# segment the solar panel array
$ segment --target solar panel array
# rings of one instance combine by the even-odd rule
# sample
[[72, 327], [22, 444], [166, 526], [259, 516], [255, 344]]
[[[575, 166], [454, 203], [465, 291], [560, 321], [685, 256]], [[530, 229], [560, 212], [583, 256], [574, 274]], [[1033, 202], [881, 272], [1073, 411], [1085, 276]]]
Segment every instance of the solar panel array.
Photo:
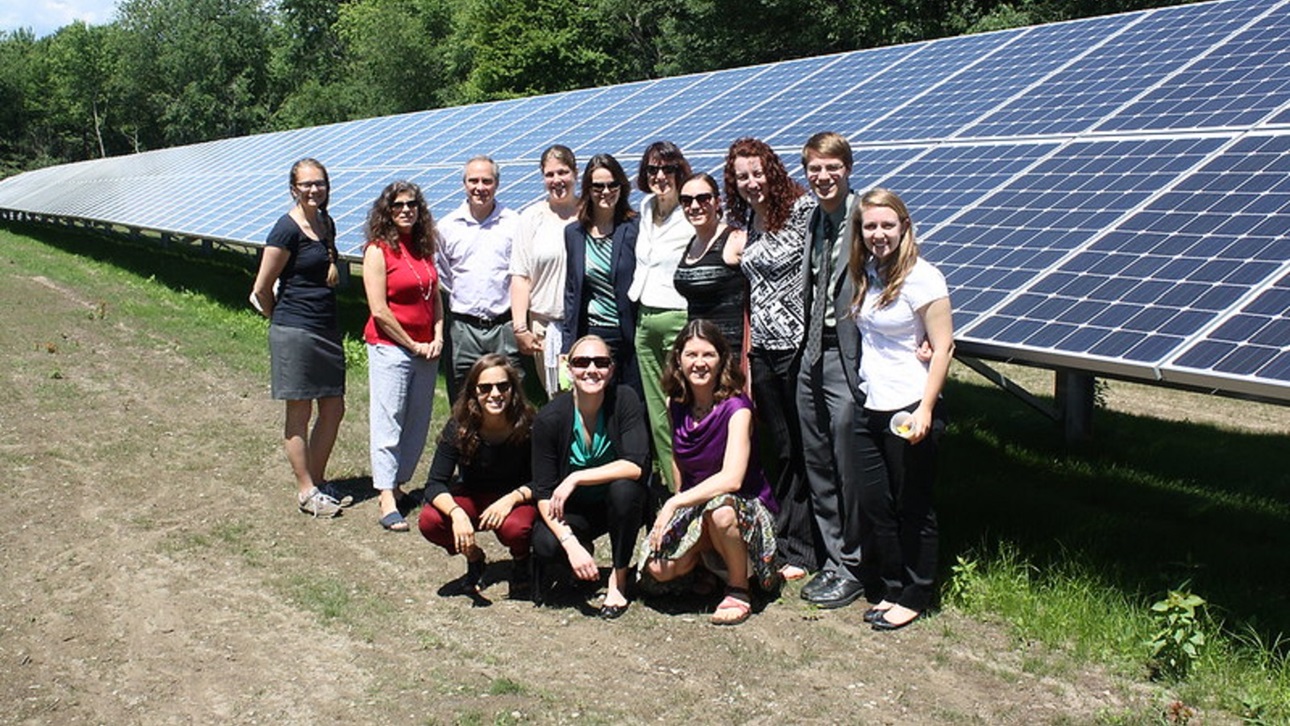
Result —
[[358, 256], [365, 211], [386, 182], [404, 177], [421, 183], [436, 215], [461, 203], [460, 168], [473, 154], [488, 153], [501, 163], [503, 202], [518, 207], [542, 197], [537, 157], [551, 143], [569, 144], [581, 157], [610, 151], [631, 170], [647, 143], [666, 137], [682, 147], [696, 169], [719, 171], [728, 143], [745, 134], [768, 140], [791, 164], [808, 135], [829, 128], [850, 137], [856, 152], [853, 187], [886, 186], [901, 192], [912, 207], [927, 257], [938, 264], [950, 281], [960, 351], [1290, 402], [1290, 8], [1285, 0], [1226, 0], [750, 67], [232, 139], [34, 171], [0, 182], [0, 209], [94, 220], [257, 245], [288, 206], [285, 171], [296, 158], [315, 155], [330, 167], [342, 252]]

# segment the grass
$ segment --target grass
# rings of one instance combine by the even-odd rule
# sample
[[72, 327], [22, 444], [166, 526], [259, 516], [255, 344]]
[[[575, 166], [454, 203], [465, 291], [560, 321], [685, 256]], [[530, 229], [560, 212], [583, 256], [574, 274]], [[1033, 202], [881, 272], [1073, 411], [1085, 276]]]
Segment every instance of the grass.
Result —
[[[941, 519], [944, 606], [1008, 623], [1019, 642], [1037, 642], [1082, 661], [1101, 663], [1138, 682], [1149, 678], [1147, 642], [1156, 628], [1149, 605], [1183, 584], [1208, 602], [1202, 620], [1207, 643], [1186, 681], [1165, 684], [1184, 703], [1223, 710], [1256, 724], [1290, 721], [1290, 648], [1283, 634], [1290, 633], [1290, 557], [1290, 473], [1285, 466], [1288, 435], [1234, 431], [1194, 422], [1165, 420], [1102, 409], [1095, 416], [1095, 443], [1078, 451], [1065, 448], [1060, 431], [1003, 392], [959, 370], [946, 393], [954, 420], [942, 454], [938, 501]], [[27, 274], [58, 280], [86, 301], [86, 315], [108, 323], [127, 318], [148, 332], [139, 344], [171, 347], [197, 365], [229, 368], [267, 379], [266, 323], [245, 303], [255, 266], [252, 257], [225, 252], [199, 256], [97, 234], [14, 224], [0, 230], [0, 251]], [[323, 618], [353, 625], [386, 606], [370, 593], [335, 580], [298, 577], [277, 583], [296, 601]], [[222, 547], [263, 564], [261, 535], [238, 525], [224, 524], [194, 535], [187, 547]], [[359, 284], [340, 292], [341, 320], [352, 365], [364, 363], [359, 331], [367, 315]], [[366, 407], [366, 385], [351, 377], [349, 407]], [[58, 370], [59, 351], [77, 343], [50, 339], [49, 375]], [[502, 678], [487, 687], [501, 695], [523, 693], [522, 685]], [[1044, 674], [1061, 667], [1030, 659], [1022, 664], [1027, 672]], [[423, 634], [419, 646], [430, 651], [444, 646], [433, 634]], [[437, 395], [435, 420], [446, 420], [446, 400]], [[342, 447], [350, 437], [365, 445], [363, 432], [342, 433]]]

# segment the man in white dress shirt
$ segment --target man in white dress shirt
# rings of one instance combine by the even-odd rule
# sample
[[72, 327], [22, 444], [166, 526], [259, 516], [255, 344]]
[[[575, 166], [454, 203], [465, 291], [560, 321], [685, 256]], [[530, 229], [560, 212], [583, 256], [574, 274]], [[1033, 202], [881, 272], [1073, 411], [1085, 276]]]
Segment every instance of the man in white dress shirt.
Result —
[[475, 156], [467, 162], [463, 176], [466, 199], [460, 206], [438, 221], [439, 243], [436, 260], [441, 286], [447, 292], [450, 317], [448, 336], [451, 343], [451, 362], [448, 390], [451, 399], [455, 401], [458, 385], [478, 358], [487, 353], [504, 354], [519, 369], [520, 359], [511, 321], [509, 286], [509, 270], [512, 242], [518, 230], [519, 214], [497, 202], [495, 197], [499, 182], [499, 167], [489, 156]]

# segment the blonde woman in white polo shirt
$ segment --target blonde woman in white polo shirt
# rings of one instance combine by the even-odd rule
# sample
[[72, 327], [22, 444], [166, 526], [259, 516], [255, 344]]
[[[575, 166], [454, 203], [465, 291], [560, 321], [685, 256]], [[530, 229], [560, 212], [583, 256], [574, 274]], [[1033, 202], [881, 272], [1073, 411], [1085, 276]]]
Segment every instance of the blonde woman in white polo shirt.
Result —
[[[864, 557], [875, 567], [882, 582], [882, 598], [864, 613], [864, 619], [877, 631], [897, 630], [917, 620], [933, 602], [938, 542], [937, 522], [932, 503], [938, 442], [946, 424], [940, 399], [954, 348], [951, 304], [944, 276], [919, 255], [913, 224], [905, 203], [893, 192], [879, 188], [867, 192], [851, 212], [850, 280], [855, 290], [851, 308], [862, 339], [860, 372], [866, 400], [860, 427], [861, 505], [873, 528], [863, 545]], [[920, 361], [916, 352], [925, 337], [933, 350], [930, 361]], [[913, 415], [908, 422], [893, 427], [892, 418], [904, 411]]]

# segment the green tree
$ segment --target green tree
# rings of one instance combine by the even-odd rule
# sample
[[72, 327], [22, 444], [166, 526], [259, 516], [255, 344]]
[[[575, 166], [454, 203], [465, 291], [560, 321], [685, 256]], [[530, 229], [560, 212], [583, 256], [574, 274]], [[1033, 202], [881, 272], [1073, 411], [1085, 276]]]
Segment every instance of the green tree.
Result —
[[111, 36], [118, 29], [112, 25], [90, 26], [79, 20], [62, 28], [50, 38], [47, 50], [51, 71], [49, 93], [56, 97], [57, 109], [49, 120], [64, 129], [69, 143], [81, 148], [68, 150], [73, 159], [107, 155], [107, 146], [104, 139], [109, 109], [112, 105], [114, 75], [117, 62]]
[[29, 143], [33, 116], [32, 103], [36, 86], [33, 70], [36, 52], [36, 41], [31, 31], [25, 29], [12, 32], [0, 31], [0, 177], [7, 176], [31, 165], [33, 154]]
[[341, 94], [352, 106], [351, 117], [385, 115], [439, 107], [455, 96], [454, 66], [448, 41], [452, 35], [452, 4], [447, 0], [354, 0], [341, 6], [335, 30], [345, 49], [344, 81], [329, 87], [320, 86], [321, 91]]
[[355, 109], [351, 85], [345, 82], [345, 49], [336, 29], [341, 7], [346, 3], [333, 0], [281, 0], [277, 5], [277, 22], [274, 29], [271, 68], [272, 97], [269, 104], [272, 109], [271, 127], [277, 129], [295, 128], [349, 120]]
[[618, 63], [614, 59], [615, 38], [597, 15], [578, 5], [561, 0], [464, 0], [459, 17], [457, 46], [469, 61], [469, 70], [463, 90], [463, 100], [475, 101], [558, 92], [577, 88], [607, 85], [621, 80]]
[[272, 17], [259, 0], [126, 0], [117, 8], [124, 37], [123, 71], [132, 81], [129, 88], [130, 105], [143, 145], [174, 145], [259, 132], [267, 116], [269, 43]]

